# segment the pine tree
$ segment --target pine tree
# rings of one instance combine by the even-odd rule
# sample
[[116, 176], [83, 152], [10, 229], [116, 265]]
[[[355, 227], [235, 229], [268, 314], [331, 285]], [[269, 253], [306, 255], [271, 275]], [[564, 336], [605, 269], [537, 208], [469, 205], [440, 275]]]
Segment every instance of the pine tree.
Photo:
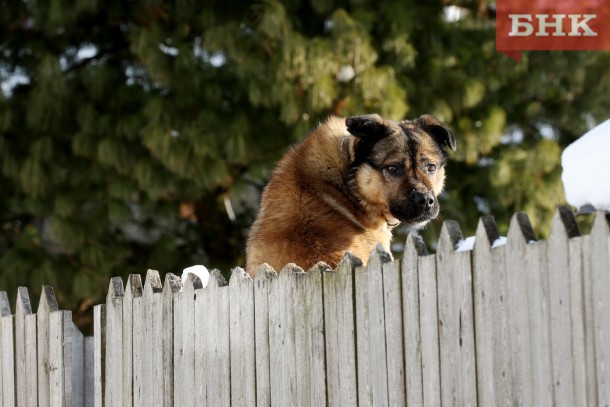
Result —
[[[54, 285], [62, 302], [80, 315], [105, 293], [109, 276], [144, 272], [148, 267], [178, 274], [183, 267], [199, 263], [229, 271], [230, 267], [244, 263], [244, 242], [256, 209], [252, 204], [280, 154], [330, 113], [347, 116], [373, 112], [398, 120], [430, 113], [447, 122], [458, 136], [458, 149], [449, 162], [447, 192], [442, 196], [443, 218], [459, 219], [465, 233], [472, 233], [481, 214], [492, 213], [504, 229], [513, 211], [526, 210], [541, 233], [547, 232], [554, 205], [564, 201], [560, 177], [560, 151], [593, 123], [609, 116], [610, 56], [607, 52], [531, 52], [520, 65], [496, 52], [493, 12], [485, 2], [463, 1], [455, 4], [470, 10], [467, 17], [452, 23], [443, 18], [444, 2], [391, 1], [265, 1], [254, 4], [236, 0], [228, 6], [213, 2], [146, 0], [99, 2], [95, 0], [59, 1], [4, 1], [0, 6], [0, 179], [0, 289], [14, 290], [17, 284], [37, 288], [43, 283]], [[442, 223], [436, 221], [427, 231], [430, 244]]]

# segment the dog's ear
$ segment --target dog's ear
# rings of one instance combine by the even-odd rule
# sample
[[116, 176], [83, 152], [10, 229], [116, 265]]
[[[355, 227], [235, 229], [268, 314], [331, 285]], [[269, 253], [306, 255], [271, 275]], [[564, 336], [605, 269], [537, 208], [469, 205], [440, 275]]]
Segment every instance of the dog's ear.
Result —
[[419, 126], [425, 131], [442, 147], [448, 146], [455, 151], [456, 149], [456, 139], [450, 129], [435, 118], [435, 117], [426, 114], [419, 117], [416, 121]]
[[351, 117], [346, 119], [346, 125], [349, 132], [356, 137], [361, 138], [367, 138], [380, 139], [390, 134], [387, 126], [383, 123], [383, 119], [377, 114], [369, 114], [371, 115], [366, 115]]

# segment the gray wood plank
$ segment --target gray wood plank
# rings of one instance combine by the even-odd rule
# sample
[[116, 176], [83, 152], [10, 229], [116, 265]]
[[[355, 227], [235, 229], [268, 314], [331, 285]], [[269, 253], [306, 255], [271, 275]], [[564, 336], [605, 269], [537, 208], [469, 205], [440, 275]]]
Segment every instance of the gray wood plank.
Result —
[[594, 313], [593, 319], [595, 326], [595, 357], [598, 405], [610, 406], [610, 299], [608, 295], [610, 284], [610, 255], [608, 245], [608, 237], [610, 233], [610, 214], [599, 211], [595, 218], [590, 236], [592, 278]]
[[85, 374], [84, 347], [84, 336], [72, 321], [70, 321], [71, 341], [71, 354], [72, 358], [71, 369], [72, 367], [71, 376], [71, 381], [72, 385], [71, 389], [72, 395], [72, 405], [80, 407], [84, 405], [84, 394], [85, 390], [84, 385]]
[[180, 277], [168, 272], [166, 275], [161, 298], [162, 302], [160, 327], [161, 331], [161, 347], [159, 348], [162, 358], [162, 369], [161, 373], [162, 397], [160, 400], [164, 407], [171, 407], [175, 404], [173, 402], [174, 390], [174, 368], [173, 364], [174, 360], [173, 327], [173, 320], [174, 316], [173, 309], [174, 297], [180, 290], [182, 286]]
[[72, 324], [71, 311], [54, 311], [49, 314], [49, 400], [51, 407], [70, 407], [73, 405], [72, 400]]
[[255, 333], [254, 308], [254, 283], [248, 274], [241, 268], [234, 268], [229, 282], [230, 312], [230, 360], [231, 382], [231, 406], [254, 406], [256, 402], [256, 384], [255, 380], [256, 366], [255, 349], [253, 345], [256, 341]]
[[440, 356], [442, 405], [446, 406], [459, 405], [477, 405], [476, 370], [474, 336], [474, 319], [472, 293], [472, 283], [470, 251], [455, 252], [458, 243], [463, 237], [458, 223], [454, 221], [445, 221], [442, 228], [436, 257], [437, 261], [437, 270]]
[[324, 336], [324, 326], [322, 273], [330, 268], [324, 263], [319, 263], [305, 273], [301, 272], [296, 273], [296, 281], [294, 303], [295, 340], [296, 351], [297, 395], [296, 401], [299, 405], [322, 406], [326, 405], [325, 349]]
[[293, 312], [293, 302], [295, 287], [295, 274], [301, 270], [293, 264], [288, 264], [279, 274], [277, 278], [271, 280], [269, 290], [269, 325], [270, 365], [271, 405], [289, 405], [295, 401], [297, 394], [296, 360], [295, 331]]
[[388, 405], [388, 381], [386, 344], [384, 318], [383, 295], [383, 278], [382, 271], [383, 263], [391, 262], [391, 256], [378, 245], [369, 258], [366, 268], [360, 267], [355, 270], [355, 285], [356, 341], [358, 384], [358, 402], [370, 405]]
[[441, 406], [440, 370], [439, 336], [438, 329], [439, 324], [438, 315], [436, 274], [436, 259], [435, 255], [418, 257], [418, 263], [420, 318], [422, 365], [423, 399], [423, 405], [428, 406]]
[[574, 237], [569, 240], [569, 262], [570, 284], [570, 308], [572, 340], [572, 350], [571, 350], [574, 368], [573, 373], [574, 398], [575, 405], [588, 405], [586, 386], [587, 368], [585, 353], [586, 338], [585, 333], [585, 314], [584, 310], [585, 306], [584, 291], [584, 269], [582, 253], [583, 249], [582, 245], [583, 237]]
[[134, 299], [142, 297], [142, 287], [141, 276], [138, 274], [133, 274], [128, 277], [122, 301], [122, 372], [123, 387], [122, 400], [124, 406], [129, 407], [133, 406], [134, 397], [133, 393], [134, 385], [133, 375], [134, 371], [134, 354], [138, 349], [134, 347], [134, 326], [133, 303]]
[[174, 355], [174, 405], [184, 407], [193, 407], [197, 405], [193, 389], [196, 387], [195, 366], [195, 290], [202, 288], [202, 282], [195, 274], [189, 274], [181, 292], [176, 293], [174, 296]]
[[580, 235], [571, 207], [563, 206], [556, 209], [548, 242], [549, 297], [550, 307], [552, 350], [552, 368], [553, 398], [555, 406], [576, 406], [574, 382], [575, 366], [573, 358], [571, 303], [571, 292], [569, 246], [569, 239]]
[[105, 304], [102, 304], [94, 306], [94, 407], [105, 407], [104, 399], [105, 389], [105, 361], [106, 341]]
[[15, 386], [15, 352], [13, 339], [14, 331], [14, 318], [11, 314], [10, 306], [6, 292], [2, 291], [0, 294], [0, 359], [0, 365], [2, 388], [1, 400], [3, 406], [14, 406], [16, 401]]
[[506, 301], [507, 297], [506, 289], [505, 246], [491, 248], [499, 237], [494, 218], [488, 215], [481, 218], [478, 224], [473, 254], [473, 294], [475, 317], [475, 321], [478, 403], [482, 406], [511, 406], [512, 377], [510, 359], [510, 351], [509, 330]]
[[550, 296], [549, 290], [548, 259], [548, 242], [544, 241], [529, 242], [526, 248], [527, 258], [527, 285], [530, 308], [529, 312], [530, 326], [530, 341], [532, 360], [533, 391], [534, 405], [540, 406], [545, 405], [553, 405], [553, 393], [551, 343], [550, 310], [549, 300]]
[[37, 329], [38, 335], [37, 339], [38, 391], [38, 401], [39, 407], [48, 407], [50, 404], [50, 390], [49, 385], [50, 379], [49, 375], [50, 371], [49, 360], [49, 316], [50, 312], [57, 311], [58, 307], [53, 288], [43, 284], [39, 305], [37, 311]]
[[516, 213], [511, 219], [508, 232], [506, 248], [506, 270], [509, 318], [510, 323], [511, 365], [513, 389], [512, 394], [514, 398], [512, 404], [516, 406], [534, 406], [533, 395], [532, 354], [530, 345], [529, 320], [528, 277], [527, 258], [526, 247], [529, 241], [536, 240], [526, 215], [522, 213]]
[[142, 381], [141, 388], [143, 405], [146, 406], [161, 406], [163, 399], [163, 365], [162, 344], [162, 311], [163, 307], [162, 294], [163, 289], [158, 270], [148, 269], [146, 275], [142, 295], [142, 317], [144, 320], [144, 328], [142, 342], [142, 360], [141, 364], [142, 368]]
[[229, 303], [229, 291], [225, 280], [219, 270], [210, 271], [210, 279], [207, 286], [202, 292], [205, 299], [207, 312], [205, 316], [207, 330], [207, 339], [202, 350], [206, 353], [207, 366], [204, 377], [206, 389], [207, 406], [223, 406], [228, 407], [230, 403], [230, 371], [229, 338], [230, 326]]
[[355, 333], [354, 294], [354, 269], [362, 265], [362, 261], [347, 251], [340, 261], [335, 272], [331, 271], [325, 272], [323, 276], [325, 332], [327, 391], [329, 406], [343, 406], [356, 405], [358, 398], [356, 351]]
[[16, 395], [16, 402], [18, 406], [25, 406], [28, 396], [27, 392], [32, 390], [29, 384], [26, 368], [26, 332], [25, 319], [26, 315], [32, 314], [31, 306], [27, 289], [26, 287], [18, 287], [14, 319], [15, 323], [14, 341], [15, 345], [15, 373]]
[[94, 352], [95, 342], [94, 336], [84, 337], [84, 407], [93, 407], [95, 402], [95, 389], [94, 391], [95, 383], [94, 373], [95, 371], [94, 362], [95, 350]]
[[406, 390], [404, 361], [405, 361], [402, 305], [400, 264], [397, 260], [389, 263], [383, 264], [383, 296], [386, 349], [386, 363], [388, 379], [388, 399], [389, 405], [396, 406], [402, 406], [406, 405]]
[[593, 270], [591, 235], [584, 235], [582, 240], [583, 280], [584, 302], [583, 307], [584, 311], [585, 345], [586, 387], [586, 395], [589, 405], [598, 405], [597, 378], [595, 347], [595, 310]]
[[427, 255], [427, 249], [421, 236], [411, 233], [407, 239], [401, 265], [402, 298], [403, 330], [405, 358], [406, 405], [423, 405], [422, 362], [419, 293], [418, 258]]
[[37, 365], [37, 319], [36, 314], [27, 314], [24, 316], [25, 334], [25, 377], [26, 381], [25, 386], [25, 399], [24, 406], [32, 407], [36, 407], [38, 403], [38, 388]]
[[254, 301], [255, 333], [256, 341], [254, 341], [256, 362], [256, 406], [271, 406], [270, 380], [270, 358], [269, 335], [269, 311], [268, 296], [270, 281], [277, 276], [276, 272], [267, 264], [263, 264], [257, 268], [254, 280]]
[[106, 337], [107, 338], [105, 355], [106, 359], [105, 366], [105, 402], [108, 407], [123, 407], [123, 387], [124, 383], [122, 375], [123, 371], [123, 306], [124, 289], [121, 277], [113, 277], [110, 281], [106, 301], [106, 307], [105, 311]]

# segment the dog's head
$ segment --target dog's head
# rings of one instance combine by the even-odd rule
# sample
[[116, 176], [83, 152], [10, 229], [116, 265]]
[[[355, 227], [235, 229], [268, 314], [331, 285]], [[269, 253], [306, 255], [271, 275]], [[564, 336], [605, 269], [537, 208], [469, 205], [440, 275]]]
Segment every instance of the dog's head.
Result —
[[345, 119], [348, 132], [355, 137], [352, 152], [352, 161], [349, 168], [350, 191], [362, 204], [383, 214], [390, 225], [399, 220], [415, 226], [422, 226], [439, 215], [438, 197], [444, 187], [446, 156], [444, 148], [456, 149], [456, 138], [446, 126], [430, 115], [425, 115], [413, 120], [397, 122], [384, 119], [377, 115], [366, 115]]

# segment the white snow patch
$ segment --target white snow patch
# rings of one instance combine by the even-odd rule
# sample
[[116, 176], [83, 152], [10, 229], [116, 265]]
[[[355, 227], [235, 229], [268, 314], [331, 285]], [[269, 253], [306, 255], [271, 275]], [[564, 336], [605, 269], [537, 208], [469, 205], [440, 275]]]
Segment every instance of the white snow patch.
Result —
[[507, 239], [505, 236], [501, 236], [493, 242], [491, 247], [494, 248], [504, 245], [506, 245]]
[[562, 178], [568, 203], [579, 209], [586, 205], [591, 205], [600, 210], [610, 210], [610, 118], [589, 131], [565, 149], [562, 154], [562, 165], [563, 169]]
[[469, 251], [473, 250], [475, 242], [475, 236], [471, 236], [459, 241], [456, 250], [455, 249], [456, 252]]
[[209, 279], [209, 271], [205, 266], [201, 265], [195, 265], [184, 269], [181, 278], [183, 288], [186, 283], [189, 273], [197, 276], [201, 280], [203, 288], [207, 286]]

